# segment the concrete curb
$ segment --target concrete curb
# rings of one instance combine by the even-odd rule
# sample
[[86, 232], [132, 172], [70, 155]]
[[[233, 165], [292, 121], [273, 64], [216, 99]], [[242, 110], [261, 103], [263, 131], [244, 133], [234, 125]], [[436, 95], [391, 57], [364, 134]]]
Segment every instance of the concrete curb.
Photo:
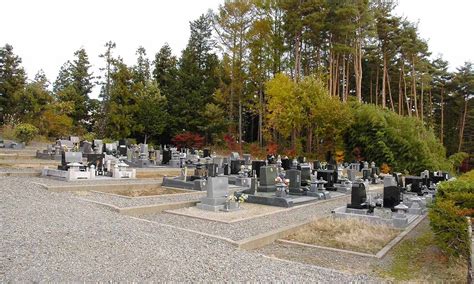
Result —
[[[112, 184], [114, 183], [106, 184], [80, 184], [74, 185], [74, 184], [63, 186], [51, 186], [45, 185], [49, 191], [58, 192], [81, 191], [102, 191], [100, 192], [114, 191], [120, 189], [122, 190], [133, 189], [136, 187], [142, 188], [151, 187], [161, 186], [160, 182], [138, 182], [136, 183], [130, 183], [122, 184], [118, 183]], [[87, 182], [93, 183], [96, 180], [91, 180]]]
[[31, 171], [33, 172], [2, 172], [0, 173], [0, 177], [37, 177], [41, 176], [41, 172]]
[[162, 212], [166, 210], [170, 210], [194, 206], [199, 202], [197, 201], [185, 201], [183, 202], [179, 202], [159, 204], [140, 206], [133, 207], [119, 208], [118, 211], [121, 214], [133, 216], [137, 216], [141, 215], [154, 213], [158, 213]]
[[331, 251], [338, 252], [346, 253], [365, 257], [369, 257], [376, 258], [376, 255], [368, 253], [365, 253], [347, 250], [329, 247], [320, 246], [316, 245], [309, 244], [293, 241], [283, 239], [279, 239], [275, 241], [283, 244], [288, 244], [305, 247], [313, 248]]
[[183, 192], [181, 193], [167, 194], [158, 195], [142, 196], [130, 197], [132, 196], [126, 196], [109, 192], [97, 191], [93, 190], [89, 192], [91, 192], [99, 194], [105, 194], [103, 195], [113, 196], [118, 198], [122, 198], [132, 200], [146, 199], [150, 198], [165, 197], [175, 196], [180, 195], [178, 196], [187, 195], [199, 195], [200, 192], [202, 196], [204, 192], [189, 190], [178, 188], [165, 187], [161, 186], [163, 188], [168, 189], [179, 190]]

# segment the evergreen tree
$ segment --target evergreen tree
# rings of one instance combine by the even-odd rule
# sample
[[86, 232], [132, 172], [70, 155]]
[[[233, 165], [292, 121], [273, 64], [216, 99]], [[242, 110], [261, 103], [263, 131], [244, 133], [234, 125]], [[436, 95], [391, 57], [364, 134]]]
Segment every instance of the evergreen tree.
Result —
[[174, 119], [170, 121], [171, 125], [172, 133], [176, 134], [184, 129], [188, 131], [198, 131], [200, 126], [207, 124], [199, 113], [204, 108], [206, 104], [212, 102], [212, 97], [218, 85], [217, 67], [219, 62], [217, 56], [212, 51], [214, 44], [212, 37], [212, 23], [209, 15], [203, 15], [190, 24], [191, 34], [187, 46], [183, 52], [179, 62], [178, 80], [179, 84], [179, 93], [170, 94], [168, 98], [169, 102], [170, 116]]
[[8, 118], [12, 119], [15, 114], [14, 110], [13, 97], [15, 93], [22, 90], [26, 84], [26, 75], [21, 63], [22, 62], [21, 58], [13, 53], [13, 47], [7, 43], [4, 47], [0, 48], [0, 123], [5, 123]]

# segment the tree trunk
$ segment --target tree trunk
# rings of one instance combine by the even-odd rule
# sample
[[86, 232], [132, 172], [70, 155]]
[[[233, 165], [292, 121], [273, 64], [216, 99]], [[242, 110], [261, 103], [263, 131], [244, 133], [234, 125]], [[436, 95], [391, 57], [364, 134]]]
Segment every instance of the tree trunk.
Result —
[[[360, 40], [357, 40], [355, 48], [354, 59], [354, 72], [355, 76], [356, 92], [357, 101], [362, 102], [362, 71], [363, 73], [362, 66], [362, 48]], [[369, 87], [372, 88], [372, 86]]]
[[312, 151], [312, 146], [313, 140], [312, 142], [313, 130], [313, 126], [309, 126], [307, 136], [307, 153], [311, 153]]
[[424, 116], [424, 84], [423, 75], [421, 75], [421, 85], [420, 102], [420, 116], [422, 124], [423, 124]]
[[440, 141], [442, 145], [444, 142], [444, 88], [441, 88], [441, 111], [440, 132]]
[[407, 91], [407, 87], [405, 73], [404, 69], [405, 65], [403, 63], [402, 68], [403, 83], [404, 87], [404, 98], [406, 103], [408, 116], [410, 117], [412, 116], [411, 109], [411, 104], [408, 99]]
[[378, 105], [378, 100], [379, 84], [379, 66], [377, 63], [376, 76], [376, 82], [375, 99], [375, 105]]
[[462, 120], [459, 137], [459, 141], [458, 152], [461, 152], [462, 148], [463, 140], [465, 125], [467, 113], [468, 98], [464, 98], [464, 108]]
[[386, 108], [386, 79], [387, 67], [386, 58], [386, 54], [384, 51], [383, 56], [383, 70], [382, 87], [382, 108]]
[[258, 131], [258, 138], [259, 146], [262, 147], [263, 147], [263, 128], [262, 130], [263, 124], [263, 96], [262, 85], [260, 85], [259, 94], [259, 112]]
[[412, 92], [414, 104], [415, 112], [416, 117], [418, 118], [419, 116], [417, 100], [416, 88], [416, 84], [415, 67], [415, 60], [413, 55], [412, 60]]
[[344, 103], [346, 100], [345, 96], [346, 90], [346, 59], [346, 55], [344, 55], [342, 59], [342, 91], [342, 95], [341, 99]]
[[371, 71], [370, 78], [370, 102], [372, 105], [373, 101], [373, 78], [372, 73]]
[[388, 73], [388, 71], [386, 75], [387, 77], [387, 82], [388, 90], [391, 106], [392, 111], [395, 112], [394, 108], [394, 104], [391, 90], [390, 82], [390, 78]]
[[300, 32], [297, 32], [295, 36], [295, 64], [294, 68], [295, 68], [294, 78], [295, 82], [298, 82], [299, 80], [301, 65], [301, 37]]
[[403, 92], [402, 87], [402, 72], [400, 68], [399, 77], [399, 81], [398, 102], [398, 114], [401, 115], [402, 115], [403, 109], [403, 105], [402, 96]]
[[240, 153], [242, 150], [242, 105], [240, 95], [239, 98], [239, 119], [238, 123], [239, 131], [239, 145]]

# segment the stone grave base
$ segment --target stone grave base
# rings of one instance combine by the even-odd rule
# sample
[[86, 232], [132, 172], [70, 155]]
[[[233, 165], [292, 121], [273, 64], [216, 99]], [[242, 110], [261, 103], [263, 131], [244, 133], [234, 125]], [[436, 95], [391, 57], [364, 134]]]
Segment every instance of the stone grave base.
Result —
[[240, 209], [235, 210], [227, 212], [223, 211], [211, 211], [201, 210], [198, 206], [194, 207], [190, 207], [177, 209], [173, 210], [165, 210], [166, 213], [201, 219], [225, 223], [232, 223], [260, 217], [284, 211], [289, 209], [286, 209], [272, 206], [268, 206], [257, 204], [251, 204], [246, 202], [240, 205]]
[[407, 213], [406, 217], [402, 218], [398, 217], [396, 213], [392, 213], [390, 209], [382, 208], [375, 208], [374, 213], [369, 215], [367, 209], [359, 209], [347, 208], [346, 206], [342, 206], [337, 208], [333, 210], [334, 216], [338, 218], [358, 218], [367, 221], [375, 223], [383, 224], [394, 227], [399, 228], [404, 228], [411, 224], [411, 223], [421, 215], [417, 214], [413, 214]]

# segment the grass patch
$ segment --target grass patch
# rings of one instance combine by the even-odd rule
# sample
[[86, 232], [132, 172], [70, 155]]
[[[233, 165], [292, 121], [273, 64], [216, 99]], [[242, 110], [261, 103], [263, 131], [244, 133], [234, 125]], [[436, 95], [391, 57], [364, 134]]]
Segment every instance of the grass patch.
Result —
[[465, 283], [467, 272], [467, 263], [461, 259], [449, 258], [435, 245], [434, 234], [426, 224], [421, 233], [416, 238], [406, 239], [393, 249], [393, 258], [391, 264], [388, 269], [380, 273], [382, 276], [392, 278], [398, 281], [430, 281], [444, 281]]
[[150, 196], [160, 195], [171, 194], [177, 194], [184, 193], [184, 191], [183, 190], [173, 189], [168, 188], [156, 187], [157, 188], [143, 189], [138, 189], [122, 190], [111, 192], [115, 194], [131, 197]]
[[330, 217], [317, 220], [311, 223], [287, 238], [289, 240], [310, 244], [348, 250], [359, 252], [375, 254], [400, 233], [400, 230], [384, 225], [370, 223], [366, 221], [351, 218], [349, 219], [342, 219]]

